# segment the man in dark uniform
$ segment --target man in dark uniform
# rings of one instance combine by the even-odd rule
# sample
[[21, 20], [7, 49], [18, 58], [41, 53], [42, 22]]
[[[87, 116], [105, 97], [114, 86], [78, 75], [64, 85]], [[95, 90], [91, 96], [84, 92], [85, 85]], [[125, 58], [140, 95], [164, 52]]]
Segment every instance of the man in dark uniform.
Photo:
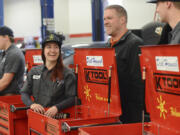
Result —
[[14, 41], [13, 36], [14, 38], [13, 32], [11, 29], [5, 26], [1, 26], [3, 27], [0, 27], [0, 50], [4, 50], [0, 53], [0, 96], [9, 95], [18, 94], [23, 84], [24, 79], [25, 61], [24, 56], [20, 49], [18, 49], [13, 43]]
[[106, 31], [106, 32], [111, 38], [109, 44], [111, 47], [115, 48], [118, 75], [120, 91], [122, 110], [123, 114], [120, 118], [123, 123], [126, 123], [141, 122], [142, 118], [142, 112], [144, 108], [144, 85], [141, 79], [141, 75], [140, 68], [138, 53], [139, 53], [139, 48], [138, 46], [143, 44], [142, 40], [127, 29], [127, 13], [125, 9], [121, 6], [119, 5], [113, 5], [106, 7], [104, 13], [104, 24]]
[[151, 3], [156, 3], [156, 13], [158, 13], [160, 17], [160, 21], [163, 22], [167, 23], [166, 27], [165, 25], [162, 34], [161, 39], [159, 44], [176, 44], [180, 43], [180, 0], [149, 0], [146, 2]]

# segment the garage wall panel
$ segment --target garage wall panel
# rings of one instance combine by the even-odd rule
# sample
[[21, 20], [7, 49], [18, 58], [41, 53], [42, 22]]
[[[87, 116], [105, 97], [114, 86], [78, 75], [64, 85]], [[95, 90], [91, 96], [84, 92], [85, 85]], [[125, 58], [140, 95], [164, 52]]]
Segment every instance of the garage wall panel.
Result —
[[92, 25], [91, 4], [91, 0], [69, 0], [69, 34], [80, 33], [91, 33], [92, 31]]
[[123, 5], [126, 9], [128, 13], [128, 28], [133, 29], [139, 29], [141, 28], [146, 24], [152, 21], [153, 21], [155, 9], [155, 4], [146, 3], [146, 0], [123, 0]]
[[54, 0], [54, 11], [55, 27], [55, 31], [58, 32], [63, 32], [64, 34], [68, 34], [69, 32], [69, 1], [67, 0]]
[[4, 0], [4, 24], [10, 27], [14, 30], [15, 37], [19, 37], [34, 36], [39, 36], [40, 34], [41, 20], [40, 5], [40, 1], [38, 0]]

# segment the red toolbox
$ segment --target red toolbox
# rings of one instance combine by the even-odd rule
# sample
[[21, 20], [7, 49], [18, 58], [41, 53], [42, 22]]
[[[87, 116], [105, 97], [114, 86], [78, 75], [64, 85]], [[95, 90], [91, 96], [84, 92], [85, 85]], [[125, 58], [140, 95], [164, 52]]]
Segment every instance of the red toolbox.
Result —
[[41, 57], [41, 53], [42, 49], [26, 49], [25, 52], [25, 59], [26, 63], [27, 71], [31, 71], [29, 70], [34, 66], [40, 65], [43, 64], [42, 58]]
[[79, 128], [79, 135], [97, 135], [101, 134], [106, 135], [119, 135], [117, 134], [126, 135], [180, 135], [180, 77], [180, 65], [179, 67], [180, 61], [180, 45], [163, 45], [159, 46], [147, 46], [141, 47], [142, 53], [140, 57], [142, 73], [142, 77], [145, 82], [145, 90], [146, 104], [147, 110], [150, 114], [151, 122], [147, 123], [124, 124], [113, 126], [90, 127], [84, 128]]
[[147, 110], [150, 114], [151, 119], [152, 123], [149, 123], [150, 127], [152, 133], [156, 135], [180, 135], [180, 124], [179, 126], [180, 120], [180, 69], [180, 52], [179, 54], [180, 49], [180, 45], [163, 45], [159, 46], [151, 46], [141, 47], [142, 52], [142, 56], [140, 57], [142, 70], [146, 84], [146, 106]]
[[114, 49], [110, 48], [86, 49], [85, 49], [75, 49], [74, 63], [75, 63], [76, 74], [78, 79], [78, 97], [81, 101], [81, 105], [78, 105], [76, 99], [76, 106], [67, 109], [62, 111], [63, 113], [70, 112], [70, 118], [64, 119], [57, 119], [49, 118], [43, 115], [37, 113], [30, 110], [28, 112], [28, 125], [29, 135], [37, 135], [41, 134], [46, 135], [65, 135], [63, 134], [78, 135], [78, 128], [83, 127], [95, 126], [104, 125], [115, 125], [120, 123], [119, 118], [121, 114], [121, 110], [120, 97], [118, 83], [115, 55]]
[[20, 95], [16, 95], [18, 96], [1, 96], [0, 99], [0, 135], [26, 135], [28, 134], [27, 117], [26, 110], [16, 110], [16, 108], [21, 108], [25, 107], [21, 100]]
[[143, 128], [142, 130], [142, 125], [141, 123], [138, 123], [134, 124], [124, 124], [116, 125], [104, 126], [88, 127], [83, 128], [79, 128], [79, 135], [143, 135], [142, 132]]

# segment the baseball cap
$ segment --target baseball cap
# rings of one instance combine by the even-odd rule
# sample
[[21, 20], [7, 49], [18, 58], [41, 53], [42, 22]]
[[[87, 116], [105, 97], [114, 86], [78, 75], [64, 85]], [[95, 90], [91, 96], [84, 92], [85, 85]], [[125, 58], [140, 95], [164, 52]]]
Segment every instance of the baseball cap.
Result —
[[1, 26], [0, 29], [0, 35], [4, 35], [3, 36], [7, 35], [11, 37], [14, 37], [13, 32], [9, 27], [5, 26]]
[[180, 0], [148, 0], [147, 3], [157, 3], [159, 1], [163, 1], [161, 2], [165, 1], [178, 2], [180, 2]]
[[50, 33], [50, 34], [46, 36], [42, 44], [43, 49], [44, 48], [46, 43], [50, 42], [54, 42], [58, 44], [59, 48], [61, 48], [62, 43], [65, 38], [63, 35], [61, 35], [54, 33]]

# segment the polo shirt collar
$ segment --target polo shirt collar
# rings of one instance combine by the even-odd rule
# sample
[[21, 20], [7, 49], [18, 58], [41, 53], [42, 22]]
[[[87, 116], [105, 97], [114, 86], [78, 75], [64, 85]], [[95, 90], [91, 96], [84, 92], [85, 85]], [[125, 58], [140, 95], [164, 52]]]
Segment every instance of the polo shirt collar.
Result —
[[170, 33], [172, 37], [177, 34], [180, 30], [180, 20], [175, 27]]
[[9, 52], [12, 48], [15, 48], [15, 45], [13, 44], [11, 45], [10, 46], [6, 51], [5, 49], [5, 53]]
[[113, 46], [117, 44], [117, 43], [122, 42], [125, 40], [126, 40], [127, 37], [131, 32], [129, 29], [120, 39], [115, 42], [114, 40], [115, 43], [111, 46]]

